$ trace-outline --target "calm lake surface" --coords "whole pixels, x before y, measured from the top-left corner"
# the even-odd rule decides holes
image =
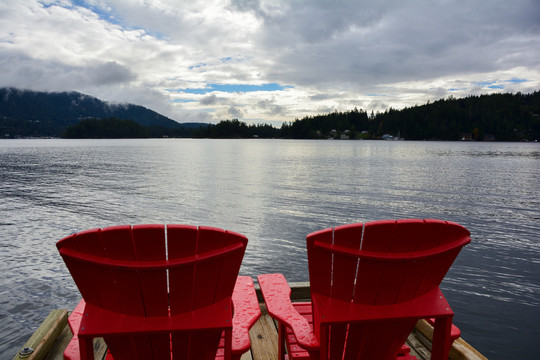
[[[53,308],[73,308],[81,298],[54,245],[62,237],[81,230],[112,225],[150,223],[180,223],[220,227],[245,234],[250,240],[240,273],[254,277],[259,273],[283,272],[289,281],[308,281],[305,238],[308,233],[331,226],[382,219],[435,218],[458,222],[471,231],[472,242],[461,253],[442,284],[442,289],[456,314],[455,323],[461,328],[463,337],[490,359],[540,359],[540,174],[540,145],[519,143],[249,140],[156,139],[152,140],[0,140],[0,358],[10,360]]]

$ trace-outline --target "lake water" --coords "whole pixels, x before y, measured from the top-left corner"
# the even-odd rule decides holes
[[[491,359],[540,359],[540,185],[540,144],[516,143],[250,140],[155,139],[151,140],[0,140],[0,358],[10,360],[52,308],[74,308],[80,297],[55,247],[60,238],[81,230],[120,224],[159,223],[179,223],[216,226],[245,234],[250,240],[240,273],[255,277],[259,273],[282,272],[291,281],[308,281],[305,237],[308,233],[331,226],[382,219],[437,218],[457,222],[470,229],[472,241],[461,253],[442,284],[442,288],[456,314],[454,319],[466,340]]]

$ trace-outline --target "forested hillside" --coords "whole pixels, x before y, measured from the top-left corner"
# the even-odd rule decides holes
[[[0,88],[0,131],[1,137],[29,136],[60,136],[68,126],[74,125],[85,119],[94,118],[106,118],[129,119],[145,126],[155,126],[167,128],[180,128],[181,124],[156,112],[141,106],[129,104],[111,104],[90,96],[75,92],[48,93],[8,88]]]
[[[402,137],[409,139],[433,139],[456,140],[468,135],[475,140],[504,140],[508,141],[531,140],[540,138],[540,92],[536,91],[532,94],[499,94],[476,96],[459,99],[451,98],[420,106],[405,109],[400,111],[390,110],[376,116],[377,127],[376,134],[390,133],[396,136],[399,131]]]
[[[217,124],[201,127],[194,136],[216,138],[243,138],[252,137],[275,138],[312,139],[332,138],[339,139],[381,139],[385,134],[410,140],[446,140],[507,141],[531,141],[540,139],[540,92],[537,91],[531,94],[499,94],[474,96],[458,99],[452,97],[421,105],[400,110],[390,109],[382,113],[370,114],[360,108],[345,112],[334,112],[327,114],[306,117],[285,123],[278,129],[266,124],[249,125],[236,119],[223,121]]]
[[[79,139],[86,138],[90,139],[123,138],[151,138],[174,137],[193,137],[194,133],[202,124],[196,123],[187,123],[180,127],[171,128],[160,126],[144,126],[132,120],[127,119],[107,118],[102,119],[88,119],[82,120],[78,123],[67,128],[62,135],[63,138]]]
[[[349,138],[381,138],[385,133],[411,140],[458,140],[462,139],[507,141],[536,140],[540,139],[540,91],[529,94],[498,94],[475,96],[458,99],[451,97],[423,105],[398,110],[392,109],[372,115],[362,110],[355,110],[347,112],[336,112],[329,114],[303,118],[283,125],[280,132],[280,137],[301,138],[322,138],[347,133]]]

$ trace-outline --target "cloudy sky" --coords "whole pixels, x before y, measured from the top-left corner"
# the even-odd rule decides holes
[[[276,125],[309,115],[351,110],[355,107],[371,112],[420,104],[450,96],[459,97],[497,92],[531,92],[540,89],[540,1],[534,0],[158,0],[0,0],[0,88],[6,86],[45,91],[78,91],[110,102],[128,102],[145,106],[181,122],[201,121],[215,123],[225,119],[237,118],[248,123],[269,123]]]

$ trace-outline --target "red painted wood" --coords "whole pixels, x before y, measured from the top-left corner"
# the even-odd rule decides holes
[[[192,263],[185,266],[169,270],[170,308],[172,315],[189,311],[194,310],[193,298],[193,294],[195,279],[195,269],[196,263]],[[194,226],[182,225],[167,225],[168,260],[172,261],[196,256],[198,236],[198,228]],[[178,346],[188,346],[189,342],[185,345],[179,345],[187,341],[177,336],[173,336],[173,343],[179,342]]]
[[[139,287],[139,280],[136,272],[123,270],[116,268],[112,275],[111,280],[115,282],[116,294],[120,307],[119,311],[127,314],[140,315],[144,315],[144,308],[143,301]],[[131,226],[115,226],[101,230],[101,239],[104,246],[107,259],[127,261],[136,261],[136,258],[132,235]]]
[[[206,261],[198,263],[195,275],[194,304],[201,307],[205,306],[213,302],[216,296],[216,291],[219,281],[219,275],[222,270],[222,267],[224,259],[220,257],[216,258],[211,258]],[[198,248],[197,250],[198,254],[205,254],[216,250],[216,244],[227,239],[224,230],[207,227],[200,227],[199,232]]]
[[[77,286],[88,303],[92,303],[97,305],[101,305],[100,293],[98,292],[96,280],[103,278],[103,274],[97,274],[97,279],[91,278],[85,275],[88,271],[97,270],[93,267],[88,268],[86,264],[80,262],[70,258],[64,257],[63,258]],[[82,252],[86,252],[90,255],[103,256],[104,254],[103,249],[100,245],[99,238],[100,229],[94,229],[79,233],[79,234],[66,237],[57,244],[58,249],[74,250]],[[93,247],[88,244],[94,244]]]
[[[334,253],[333,256],[332,272],[333,276],[332,281],[332,297],[344,300],[349,300],[353,299],[355,284],[356,273],[358,262],[356,257]],[[360,249],[360,245],[362,238],[362,224],[355,224],[338,227],[334,229],[333,244],[339,246],[349,249]],[[345,334],[346,330],[340,330],[340,336],[343,337],[341,333]],[[339,330],[330,333],[332,337],[334,333]]]
[[[258,281],[266,303],[268,312],[271,316],[290,327],[299,343],[304,348],[310,350],[315,350],[319,348],[319,342],[314,332],[313,326],[300,314],[295,310],[293,305],[290,300],[291,290],[282,274],[266,274],[258,276]]]
[[[229,255],[223,258],[217,283],[215,299],[218,300],[230,295],[236,283],[237,276],[234,274],[238,274],[247,243],[247,238],[240,234],[228,231],[226,231],[223,238],[221,240],[223,244],[227,244],[231,247],[240,243],[244,245],[232,251],[231,251]]]
[[[308,257],[318,264],[318,266],[309,266],[309,273],[310,279],[315,278],[319,280],[310,285],[312,291],[319,293],[330,295],[331,291],[332,275],[332,254],[322,250],[318,247],[314,246],[315,242],[318,242],[326,244],[332,244],[333,238],[333,229],[326,229],[310,234],[307,243],[307,249]]]
[[[270,314],[291,330],[289,335],[280,337],[280,341],[288,341],[289,356],[305,356],[307,350],[312,351],[309,358],[352,359],[413,359],[402,346],[418,319],[434,317],[437,325],[437,338],[434,342],[434,360],[447,357],[451,343],[455,337],[451,335],[453,313],[440,290],[439,285],[462,247],[470,242],[469,232],[458,224],[437,220],[424,220],[410,219],[377,221],[364,224],[354,224],[318,231],[307,236],[307,246],[313,313],[313,322],[308,322],[290,302],[290,290],[282,274],[259,275],[258,279]]]
[[[458,339],[461,335],[461,331],[458,327],[453,324],[452,325],[451,332],[451,336],[452,340],[454,340]],[[433,318],[429,318],[425,320],[432,326],[435,326],[435,319]]]
[[[138,271],[140,290],[144,307],[144,316],[149,318],[154,317],[167,317],[169,312],[168,301],[167,276],[167,269],[161,269],[157,270],[149,269],[145,271]],[[166,261],[166,252],[165,233],[163,225],[137,225],[132,228],[133,243],[135,250],[135,257],[137,262],[156,261]],[[140,337],[134,342],[138,352],[142,354],[142,358],[161,359],[165,360],[170,354],[169,344],[170,338],[169,334],[161,335],[150,335],[146,338]]]
[[[333,244],[333,229],[329,228],[310,234],[307,240],[307,250],[308,258],[313,264],[317,263],[317,266],[309,266],[309,275],[310,279],[317,279],[319,280],[310,284],[312,294],[313,293],[318,293],[330,295],[332,290],[333,257],[331,253],[322,249],[318,246],[315,246],[316,243],[324,244],[329,246]],[[314,321],[314,334],[317,338],[321,335],[319,333],[321,328],[317,316]],[[318,309],[314,309],[314,313],[316,313]]]
[[[73,235],[58,242],[57,246],[84,298],[68,321],[75,335],[67,350],[66,359],[92,358],[90,347],[86,345],[93,337],[103,336],[109,347],[108,359],[178,359],[189,358],[206,359],[238,357],[250,347],[248,331],[260,315],[253,282],[250,277],[237,277],[247,241],[243,235],[219,229],[181,225],[142,225],[138,226],[121,226],[92,230]],[[219,350],[220,338],[224,339]],[[235,314],[233,319],[233,301]]]
[[[232,299],[234,308],[234,312],[232,334],[232,345],[231,347],[233,354],[241,354],[249,350],[250,346],[249,329],[260,317],[261,313],[253,281],[250,276],[239,276],[236,280],[236,284],[234,288]]]

